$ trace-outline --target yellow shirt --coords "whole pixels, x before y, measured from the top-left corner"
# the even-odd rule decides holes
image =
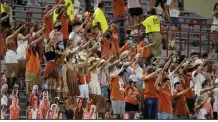
[[[103,11],[99,8],[97,8],[94,13],[94,19],[92,25],[93,23],[93,26],[97,25],[98,21],[101,25],[101,28],[104,33],[108,28],[108,24]]]
[[[58,14],[56,14],[56,10],[58,9],[55,9],[53,13],[53,22],[54,24],[57,20]]]
[[[67,14],[72,22],[74,18],[73,12],[74,8],[74,3],[73,5],[72,0],[64,0],[65,2],[66,7],[67,6],[69,2],[70,4],[70,5],[67,10]]]
[[[0,4],[1,12],[1,13],[6,12],[3,4]]]
[[[147,18],[147,19],[142,22],[142,23],[146,28],[146,33],[156,32],[160,32],[160,19],[155,15],[153,15]]]

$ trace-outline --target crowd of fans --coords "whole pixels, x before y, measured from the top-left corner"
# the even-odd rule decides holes
[[[176,33],[173,32],[179,28],[177,24],[179,15],[178,0],[151,0],[151,7],[149,10],[149,17],[143,19],[143,10],[140,0],[127,0],[126,6],[123,0],[113,0],[114,17],[118,20],[109,24],[104,13],[104,2],[97,1],[91,11],[89,6],[86,12],[82,12],[79,8],[79,0],[74,7],[74,0],[56,0],[57,6],[46,6],[46,10],[44,15],[42,24],[36,23],[29,25],[25,23],[21,23],[17,29],[11,29],[10,18],[11,14],[5,10],[4,3],[1,3],[1,59],[4,60],[6,66],[4,72],[1,73],[1,119],[7,119],[7,108],[9,111],[9,119],[20,119],[20,109],[26,109],[26,119],[217,119],[218,103],[218,82],[216,72],[211,58],[215,54],[216,50],[211,54],[200,55],[196,52],[188,56],[179,56],[176,52],[170,55],[168,58],[161,61],[161,56],[163,33],[161,30],[162,20],[166,20],[171,21],[170,27],[173,31],[169,44],[174,49]],[[24,88],[27,99],[26,104],[26,108],[19,108],[20,90]],[[146,28],[145,33],[140,35],[140,42],[135,42],[135,28],[142,25]],[[125,34],[125,26],[133,30],[127,37]],[[123,18],[127,15],[130,19],[126,26]],[[214,7],[214,19],[217,15],[216,7]]]

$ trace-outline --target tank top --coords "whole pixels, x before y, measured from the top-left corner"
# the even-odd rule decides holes
[[[55,59],[56,56],[55,51],[49,51],[51,52],[46,52],[45,55],[46,61],[56,60]]]
[[[20,41],[17,41],[18,46],[17,51],[17,58],[20,59],[25,59],[25,51],[28,45],[28,42],[23,40],[18,40]]]

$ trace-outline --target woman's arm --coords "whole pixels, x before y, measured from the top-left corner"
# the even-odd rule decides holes
[[[6,38],[6,42],[9,41],[14,38],[20,33],[21,29],[23,29],[25,25],[23,25],[18,29],[11,35]]]
[[[157,76],[159,77],[157,78],[155,83],[154,86],[157,92],[158,90],[159,92],[159,83],[161,82],[163,73],[161,73]]]
[[[35,36],[40,35],[45,29],[45,25],[43,24],[42,28],[37,32],[36,32]]]
[[[1,23],[9,18],[9,13],[8,15],[2,18],[1,19]]]
[[[31,42],[31,44],[29,44],[27,48],[31,48],[32,46],[36,44],[44,38],[44,36],[40,36],[39,38]]]
[[[146,76],[144,76],[143,75],[142,80],[147,80],[153,77],[157,74],[163,69],[160,68],[158,69],[154,72]]]
[[[100,60],[95,63],[95,64],[88,68],[89,73],[90,72],[96,68],[97,68],[97,67],[99,64],[101,60],[100,58]]]

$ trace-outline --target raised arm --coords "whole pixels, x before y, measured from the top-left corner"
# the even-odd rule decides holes
[[[215,85],[209,88],[200,89],[200,95],[215,88],[217,87]]]
[[[186,89],[173,96],[175,98],[177,98],[181,96],[186,94],[188,91],[192,90],[192,87],[190,87]]]
[[[159,83],[161,82],[163,73],[161,73],[157,76],[159,77],[157,78],[155,83],[154,86],[157,92],[158,90],[159,92]]]
[[[95,69],[95,67],[96,69],[99,64],[101,60],[100,58],[100,60],[95,63],[95,64],[88,68],[88,70],[89,72]]]
[[[30,48],[35,44],[36,44],[44,38],[44,36],[40,36],[39,38],[35,40],[30,44],[29,43],[28,48]]]
[[[103,39],[102,37],[100,38],[99,39],[93,46],[90,50],[91,53],[94,49],[96,49],[98,45]]]
[[[9,18],[9,13],[8,15],[2,18],[1,19],[1,23]]]
[[[175,73],[176,72],[179,70],[185,61],[187,59],[184,59],[176,68],[173,72]]]
[[[142,80],[147,80],[154,77],[156,75],[163,69],[160,68],[158,69],[154,72],[148,75],[144,76],[142,76]]]
[[[124,69],[124,67],[122,67],[122,68],[116,71],[115,72],[114,74],[110,76],[112,79],[118,76]]]
[[[19,29],[18,29],[11,35],[6,38],[6,42],[8,42],[12,39],[15,38],[20,32],[22,28],[23,30],[24,26],[23,24]]]
[[[45,29],[45,25],[43,24],[42,28],[37,32],[36,32],[35,36],[40,35]]]
[[[133,63],[138,63],[140,58],[141,58],[141,57],[145,50],[146,49],[153,45],[153,43],[148,45],[147,45],[143,47],[140,51],[139,57],[137,57],[136,61]]]
[[[56,6],[55,6],[47,12],[45,16],[51,16],[54,11],[58,6],[57,4]]]

